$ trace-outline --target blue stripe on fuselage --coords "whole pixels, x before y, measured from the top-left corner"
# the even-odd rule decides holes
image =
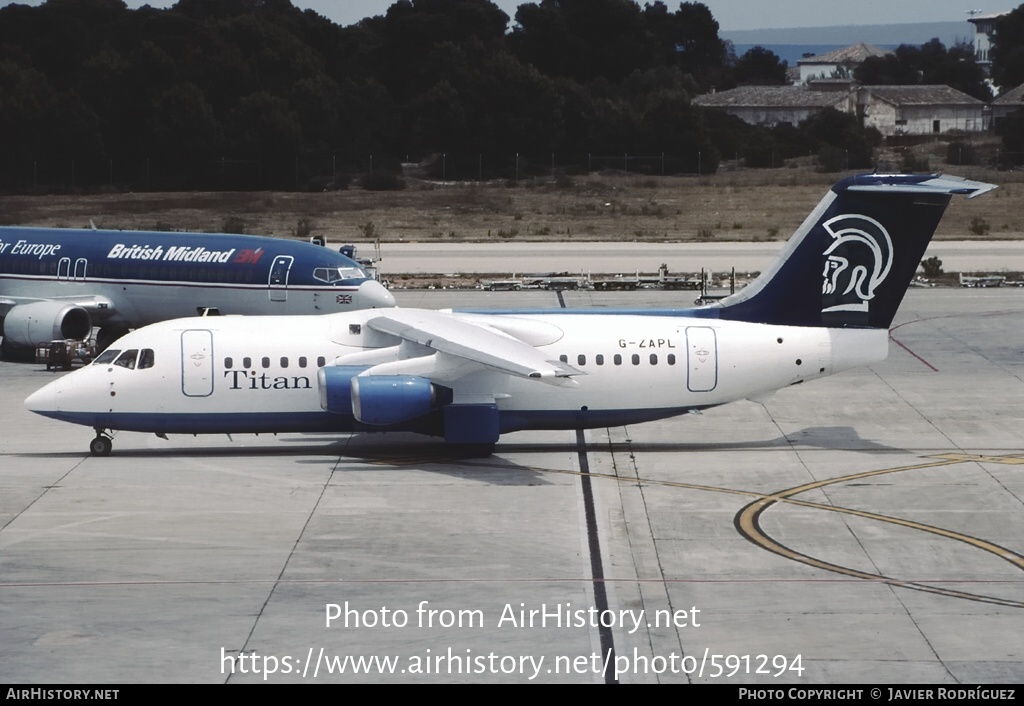
[[[97,413],[50,411],[37,413],[57,420],[94,428],[151,433],[186,434],[342,432],[408,431],[441,435],[440,409],[425,417],[390,426],[372,426],[359,423],[352,416],[318,412],[293,412],[211,413],[207,414],[151,412],[141,413]],[[500,433],[528,430],[567,430],[628,425],[677,416],[701,407],[655,409],[579,410],[508,410],[499,412]]]

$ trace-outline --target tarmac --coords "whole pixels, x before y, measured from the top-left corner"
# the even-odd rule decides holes
[[[948,689],[1024,681],[1024,289],[916,289],[909,291],[893,330],[889,358],[884,363],[780,391],[764,403],[742,402],[673,420],[582,432],[522,432],[504,436],[490,458],[459,458],[437,440],[409,435],[154,436],[119,432],[110,457],[90,457],[91,430],[37,417],[21,406],[25,397],[58,374],[36,364],[0,363],[0,684],[254,683],[722,683],[787,688],[817,685],[929,684]],[[691,293],[477,292],[433,290],[396,292],[401,306],[446,307],[672,306]]]

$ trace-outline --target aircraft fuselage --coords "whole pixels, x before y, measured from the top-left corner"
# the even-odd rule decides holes
[[[580,428],[637,423],[716,406],[884,359],[887,349],[887,331],[777,326],[700,318],[629,315],[539,315],[492,318],[512,320],[555,340],[536,347],[554,360],[561,360],[582,373],[565,385],[553,385],[483,369],[463,374],[449,384],[453,404],[496,404],[501,433],[530,428]],[[365,325],[376,313],[367,311],[321,317],[197,318],[164,322],[122,338],[115,347],[120,351],[151,349],[154,363],[146,368],[96,363],[66,379],[63,386],[44,388],[26,403],[30,407],[51,406],[54,417],[93,427],[165,433],[212,433],[389,430],[403,429],[441,434],[428,417],[405,423],[376,425],[359,422],[352,414],[328,412],[321,405],[320,367],[363,357],[380,371],[385,363],[400,375],[404,365],[423,366],[423,356]],[[470,315],[476,323],[489,317]]]

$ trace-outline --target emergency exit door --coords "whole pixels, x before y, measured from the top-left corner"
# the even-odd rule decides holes
[[[212,334],[209,330],[187,330],[182,332],[181,337],[182,369],[182,391],[185,396],[194,397],[204,397],[213,394],[213,349]]]
[[[271,267],[268,284],[269,288],[270,301],[286,301],[288,294],[288,282],[290,270],[293,263],[294,258],[290,256],[276,256]]]
[[[712,391],[717,385],[717,342],[715,330],[710,327],[686,327],[688,376],[687,377],[687,388],[693,392],[705,392]]]

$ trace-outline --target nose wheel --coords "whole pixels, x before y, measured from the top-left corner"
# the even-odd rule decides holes
[[[91,455],[103,457],[108,456],[112,450],[112,438],[100,430],[97,430],[97,435],[90,443],[89,448]]]

